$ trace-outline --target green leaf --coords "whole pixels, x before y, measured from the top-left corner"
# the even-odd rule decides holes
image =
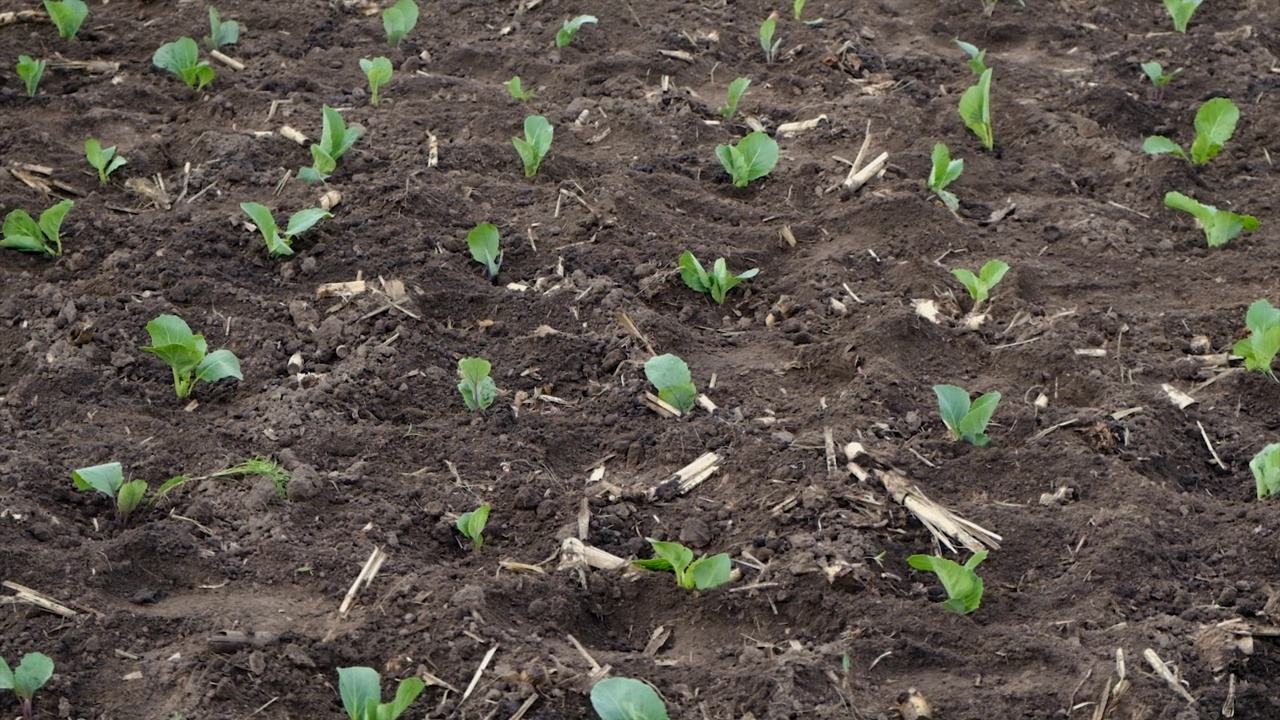
[[[671,564],[667,559],[660,557],[647,559],[637,559],[632,561],[632,565],[651,571],[673,571],[674,569]]]
[[[37,60],[25,55],[20,55],[16,68],[16,72],[23,81],[27,91],[28,97],[34,97],[38,89],[39,83],[45,70],[46,64],[44,60]]]
[[[487,409],[495,399],[497,391],[493,381],[489,376],[491,364],[483,358],[473,357],[459,360],[458,368],[462,381],[457,385],[467,407],[472,410]]]
[[[1001,398],[1001,394],[997,392],[992,392],[984,394],[972,402],[972,404],[957,428],[962,438],[976,446],[984,446],[988,444],[988,438],[984,432]]]
[[[729,84],[727,91],[727,102],[726,106],[719,108],[718,113],[727,119],[731,118],[736,114],[740,100],[747,90],[751,82],[750,78],[744,77],[738,77]]]
[[[1250,215],[1243,215],[1220,210],[1213,206],[1200,203],[1192,198],[1177,192],[1170,192],[1165,195],[1164,204],[1168,207],[1189,213],[1195,217],[1205,234],[1209,247],[1218,247],[1232,240],[1243,230],[1256,230],[1259,226],[1257,218]]]
[[[732,176],[735,187],[746,187],[750,181],[766,176],[773,170],[777,163],[779,155],[779,149],[776,141],[763,132],[755,131],[744,137],[734,146],[724,145],[717,146],[716,153],[725,169]]]
[[[383,11],[382,16],[384,28],[389,44],[397,46],[401,43],[406,35],[414,29],[418,20],[419,8],[414,0],[399,0],[393,6]]]
[[[385,57],[378,57],[373,59],[360,59],[359,64],[367,79],[370,89],[370,101],[372,105],[378,105],[380,101],[379,96],[379,89],[393,77],[393,67],[390,60]]]
[[[26,211],[19,209],[14,209],[6,216],[3,226],[4,239],[0,241],[0,247],[6,247],[28,252],[40,252],[54,255],[53,249],[47,246],[43,238],[43,234],[39,226]]]
[[[689,288],[698,292],[709,293],[711,288],[710,278],[696,257],[690,251],[686,251],[678,258],[678,265],[682,279]]]
[[[908,558],[909,565],[914,568],[932,572],[937,575],[949,597],[948,601],[941,603],[944,607],[961,614],[970,613],[979,608],[983,590],[983,583],[973,570],[987,557],[987,551],[981,551],[973,556],[963,566],[946,558],[923,555],[913,555]]]
[[[545,117],[537,115],[527,116],[524,122],[524,139],[513,137],[512,141],[523,162],[526,177],[534,177],[551,146],[554,135],[554,129]]]
[[[46,240],[53,244],[57,250],[56,254],[61,254],[60,228],[65,217],[74,205],[74,201],[64,200],[42,212],[38,225]]]
[[[555,39],[555,44],[557,48],[563,48],[569,45],[576,36],[584,24],[594,24],[598,22],[596,17],[588,15],[580,15],[573,18],[566,20],[556,34]]]
[[[989,101],[990,86],[992,79],[992,70],[988,68],[982,72],[977,84],[969,88],[962,94],[958,106],[959,113],[968,128],[977,135],[983,144],[988,150],[992,150],[994,145],[993,132],[991,124]]]
[[[224,378],[231,377],[239,380],[243,379],[239,360],[230,350],[220,349],[206,355],[198,364],[195,371],[195,378],[200,381],[212,383]]]
[[[9,689],[13,689],[13,673],[6,661],[0,656],[0,690]]]
[[[239,23],[232,21],[221,21],[218,11],[211,5],[208,10],[211,31],[211,35],[204,38],[205,46],[211,49],[216,49],[223,46],[235,44],[238,42],[241,30]]]
[[[157,67],[168,71],[176,75],[182,76],[183,71],[193,68],[197,65],[199,54],[199,48],[193,39],[189,37],[182,37],[175,41],[163,44],[153,55],[153,64]]]
[[[615,677],[598,681],[590,692],[592,707],[602,720],[669,720],[665,705],[656,691],[646,683],[634,679],[622,677]]]
[[[711,556],[705,556],[693,562],[689,567],[689,574],[692,578],[696,588],[701,590],[713,588],[729,582],[732,566],[729,555],[724,553]]]
[[[147,324],[146,328],[152,341],[152,346],[166,346],[173,345],[194,346],[196,337],[182,318],[169,314],[163,314],[154,319]]]
[[[987,288],[983,282],[972,271],[963,268],[951,269],[951,273],[963,284],[973,300],[975,305],[986,300],[988,296]]]
[[[293,254],[286,241],[279,237],[278,228],[270,209],[256,202],[243,202],[239,206],[245,214],[249,216],[252,222],[258,229],[265,241],[271,254]],[[281,245],[284,249],[279,249]]]
[[[1259,299],[1250,305],[1246,313],[1246,326],[1252,332],[1261,332],[1274,327],[1280,327],[1280,309],[1275,308],[1267,299]]]
[[[658,541],[652,538],[646,538],[658,556],[667,561],[671,566],[678,578],[682,577],[685,571],[693,561],[693,554],[690,549],[677,542]]]
[[[1266,446],[1253,457],[1249,466],[1255,478],[1257,497],[1260,499],[1267,496],[1280,493],[1280,443],[1274,443]]]
[[[19,665],[12,671],[12,689],[19,697],[29,701],[33,696],[52,676],[54,669],[54,663],[52,659],[43,653],[35,652],[24,655]]]
[[[1164,0],[1164,5],[1171,17],[1176,31],[1184,34],[1190,19],[1203,0]]]
[[[309,183],[316,183],[323,182],[329,175],[323,175],[313,167],[303,167],[298,170],[298,178],[303,181]],[[312,145],[313,153],[318,147]]]
[[[64,0],[57,2],[50,0],[45,0],[44,6],[50,18],[56,26],[62,39],[69,39],[74,38],[89,13],[88,5],[82,0]]]
[[[944,384],[932,386],[938,400],[940,413],[945,425],[949,428],[956,439],[961,437],[960,428],[965,416],[969,413],[971,405],[970,396],[966,390],[957,386]]]
[[[284,234],[286,238],[290,240],[294,237],[308,230],[321,220],[331,218],[332,214],[320,208],[307,208],[294,213],[290,218]]]
[[[381,679],[376,670],[367,667],[338,668],[340,693],[344,708],[351,720],[364,720],[364,710],[369,702],[377,703],[381,696]]]
[[[974,74],[980,76],[988,69],[985,63],[985,50],[981,50],[974,45],[957,39],[953,39],[953,43],[957,45],[970,58],[965,62]]]
[[[401,680],[398,686],[396,695],[389,707],[390,712],[386,720],[396,720],[412,704],[425,688],[425,683],[417,677],[409,677]]]
[[[500,238],[498,228],[491,223],[480,223],[468,233],[466,241],[474,260],[486,266],[490,279],[497,277],[502,261],[503,256],[500,247]]]
[[[330,106],[322,105],[322,132],[320,145],[324,156],[334,164],[327,168],[317,164],[317,169],[322,173],[332,172],[337,160],[350,149],[364,132],[364,127],[352,124],[349,128],[340,112]],[[412,2],[412,0],[401,0],[401,2]],[[313,144],[313,160],[315,155]]]
[[[1233,136],[1240,114],[1239,108],[1228,98],[1214,98],[1205,102],[1197,112],[1194,124],[1197,134],[1191,148],[1191,159],[1194,165],[1204,165],[1219,153],[1223,145]]]
[[[1189,213],[1197,219],[1203,227],[1211,221],[1212,212],[1217,209],[1202,204],[1190,197],[1178,192],[1174,191],[1166,193],[1164,203],[1167,207]]]
[[[763,21],[759,27],[758,34],[760,44],[766,55],[767,62],[772,62],[774,54],[778,45],[772,41],[776,30],[776,20],[772,15]]]
[[[710,292],[714,300],[719,304],[723,304],[728,291],[745,280],[755,277],[759,273],[758,268],[753,268],[735,276],[728,272],[725,258],[718,258],[713,265],[713,269],[710,274],[711,284]]]
[[[483,532],[490,514],[491,506],[486,504],[472,511],[463,514],[458,518],[456,525],[459,531],[465,536],[472,541],[474,548],[478,550],[483,544]]]
[[[121,517],[127,517],[140,505],[148,487],[146,481],[138,479],[125,483],[121,486],[116,499],[118,511]]]
[[[690,412],[696,403],[697,395],[696,387],[692,382],[670,385],[659,390],[658,396],[660,400],[678,409],[682,414]]]
[[[692,382],[691,374],[686,362],[671,353],[650,358],[645,364],[644,368],[647,379],[660,390],[667,387]]]
[[[527,100],[533,96],[535,91],[531,88],[527,90],[523,88],[522,81],[518,75],[512,77],[506,84],[509,93],[512,98],[521,101]]]
[[[124,483],[124,477],[121,462],[109,463],[77,469],[72,472],[72,477],[75,488],[82,491],[92,489],[114,500],[119,490]]]
[[[927,187],[937,193],[943,190],[960,176],[963,171],[964,163],[963,159],[952,160],[947,145],[943,143],[936,143],[931,155],[932,165]]]

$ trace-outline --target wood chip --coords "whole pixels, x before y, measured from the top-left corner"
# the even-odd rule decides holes
[[[828,120],[827,116],[824,114],[809,120],[789,122],[781,124],[777,127],[777,134],[785,138],[793,137],[798,133],[815,129]],[[887,160],[887,153],[885,157]]]
[[[242,71],[247,67],[244,63],[226,55],[218,50],[213,50],[208,53],[212,58],[236,71]]]
[[[354,281],[321,284],[317,287],[316,296],[319,299],[334,297],[348,298],[366,291],[366,282],[362,280],[356,280]]]
[[[339,608],[339,615],[344,618],[349,611],[360,591],[370,584],[388,556],[380,547],[375,547],[345,596]]]
[[[1180,409],[1184,409],[1197,402],[1197,400],[1188,394],[1182,391],[1170,384],[1165,383],[1160,386],[1171,403]]]

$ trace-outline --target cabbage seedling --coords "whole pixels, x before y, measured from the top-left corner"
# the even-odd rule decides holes
[[[730,83],[727,90],[727,104],[717,110],[719,114],[727,119],[731,119],[737,112],[740,99],[747,90],[750,84],[751,80],[745,77],[739,77]]]
[[[1169,85],[1173,78],[1182,72],[1181,68],[1175,70],[1169,73],[1164,72],[1162,64],[1156,61],[1141,63],[1140,67],[1153,86],[1154,90],[1152,99],[1157,103],[1162,102],[1164,98],[1165,88]]]
[[[3,225],[3,239],[0,239],[0,246],[14,249],[25,252],[39,252],[55,258],[63,253],[60,235],[61,225],[66,215],[74,205],[74,201],[64,200],[45,210],[37,223],[25,210],[15,209],[6,216]]]
[[[961,96],[958,106],[958,112],[968,128],[977,136],[988,150],[992,150],[994,145],[993,130],[991,121],[989,101],[992,70],[988,68],[981,73],[977,84],[967,89]]]
[[[927,183],[928,189],[934,192],[949,210],[956,212],[959,207],[958,199],[955,194],[945,189],[950,184],[961,176],[965,162],[961,159],[951,160],[949,149],[944,143],[936,143],[931,156],[932,164],[931,170]]]
[[[1267,496],[1280,493],[1280,443],[1273,443],[1266,446],[1254,456],[1250,462],[1250,468],[1255,478],[1257,497],[1261,499]]]
[[[1176,31],[1180,33],[1185,33],[1188,24],[1195,11],[1201,4],[1204,0],[1164,0],[1164,5],[1173,22]]]
[[[72,477],[75,488],[82,491],[95,490],[113,500],[116,507],[116,519],[118,523],[126,523],[131,513],[139,507],[148,488],[146,481],[139,479],[125,482],[121,463],[115,462],[78,469],[72,472]]]
[[[1192,215],[1204,232],[1209,247],[1218,247],[1237,237],[1242,230],[1254,231],[1259,227],[1259,222],[1255,216],[1234,213],[1201,203],[1190,197],[1172,190],[1165,195],[1164,204],[1168,207],[1186,212]]]
[[[64,39],[74,38],[89,13],[88,5],[82,0],[44,0],[44,6],[50,18],[56,26],[60,37]]]
[[[288,224],[284,232],[280,232],[270,210],[261,204],[254,202],[244,202],[239,207],[249,216],[264,238],[270,255],[274,257],[292,255],[293,251],[291,247],[293,238],[309,229],[321,220],[332,217],[331,213],[319,208],[308,208],[297,212],[290,216]]]
[[[474,551],[479,551],[484,542],[483,531],[486,525],[492,507],[487,504],[479,507],[475,510],[464,513],[456,520],[456,527],[461,533],[470,540]]]
[[[736,145],[717,145],[715,152],[725,170],[732,176],[734,187],[744,188],[752,181],[768,175],[776,166],[779,155],[778,143],[764,132],[755,131],[742,138]]]
[[[690,251],[686,251],[679,257],[678,264],[682,278],[686,285],[697,292],[709,293],[718,304],[723,304],[727,292],[739,283],[752,278],[758,274],[758,268],[753,268],[737,275],[732,275],[727,269],[725,258],[719,258],[714,262],[712,271],[708,273],[694,255]]]
[[[1163,136],[1153,136],[1146,138],[1143,144],[1143,151],[1153,155],[1169,153],[1175,154],[1197,166],[1203,165],[1218,154],[1225,143],[1232,137],[1240,115],[1239,108],[1228,98],[1214,98],[1205,102],[1196,113],[1194,124],[1196,134],[1189,155],[1178,144]]]
[[[985,55],[986,51],[978,48],[976,46],[958,39],[953,39],[953,41],[969,58],[966,63],[973,73],[980,77],[987,69],[985,62]]]
[[[509,94],[512,98],[522,102],[529,100],[535,93],[534,88],[524,89],[521,78],[517,75],[512,77],[505,85],[508,90]]]
[[[128,162],[121,156],[116,155],[114,146],[103,149],[97,139],[90,138],[85,144],[85,150],[86,158],[90,164],[97,172],[101,184],[106,185],[112,173]]]
[[[974,312],[988,298],[991,290],[998,284],[1009,269],[1009,265],[997,259],[987,261],[976,276],[972,271],[962,268],[952,269],[952,273],[966,288],[974,302]]]
[[[962,439],[971,444],[980,447],[988,445],[990,438],[984,432],[1002,396],[999,392],[986,393],[971,402],[969,393],[962,388],[952,385],[935,385],[933,389],[937,397],[941,416],[954,439]]]
[[[913,555],[908,558],[909,565],[915,569],[933,572],[941,581],[949,599],[940,603],[941,606],[959,614],[968,614],[979,608],[983,593],[983,581],[973,570],[986,559],[988,552],[984,550],[976,553],[963,565],[943,557],[924,555]]]
[[[680,358],[671,353],[650,358],[645,364],[644,369],[646,377],[658,390],[658,398],[676,408],[683,414],[693,409],[697,396],[697,391],[686,363]]]
[[[383,23],[388,42],[391,46],[399,46],[407,34],[413,30],[418,20],[419,8],[414,0],[398,0],[393,6],[383,11],[382,16]]]
[[[238,358],[230,350],[222,349],[207,354],[207,344],[202,334],[193,334],[188,325],[181,317],[164,313],[146,324],[146,328],[153,344],[139,349],[154,354],[171,367],[176,395],[180,398],[188,398],[197,380],[212,383],[227,377],[243,380]]]
[[[776,30],[777,18],[777,14],[773,13],[763,21],[758,30],[758,36],[761,46],[765,53],[767,64],[772,64],[776,59],[777,52],[782,42],[780,38],[774,42],[774,37]]]
[[[491,364],[488,360],[477,357],[471,357],[458,360],[458,369],[461,380],[457,387],[463,398],[466,407],[471,410],[483,410],[489,408],[496,396],[497,390],[493,380],[489,375],[491,368]]]
[[[666,707],[658,693],[647,683],[630,678],[616,677],[599,681],[592,688],[590,697],[593,708],[602,720],[669,720]]]
[[[793,0],[793,16],[795,20],[800,21],[802,20],[802,16],[803,10],[806,4],[806,0]]]
[[[238,42],[241,30],[240,24],[235,21],[222,21],[218,12],[214,7],[210,6],[208,12],[211,34],[203,38],[205,46],[212,50],[228,45],[232,45]]]
[[[526,177],[534,177],[538,171],[543,160],[551,147],[554,135],[554,129],[544,116],[537,115],[527,116],[524,122],[524,138],[512,137],[512,142],[524,165],[524,172]]]
[[[199,61],[199,47],[191,37],[182,37],[176,41],[164,44],[153,54],[153,64],[158,68],[169,71],[180,78],[191,89],[199,91],[215,79],[216,73],[207,61]]]
[[[1280,351],[1280,311],[1264,298],[1252,303],[1247,310],[1245,321],[1250,336],[1234,343],[1232,353],[1244,359],[1246,369],[1263,373],[1276,380],[1271,367],[1276,354]]]
[[[366,76],[370,90],[370,103],[376,107],[379,103],[379,88],[391,80],[393,72],[392,64],[387,57],[378,57],[371,60],[363,58],[359,60],[359,65]]]
[[[414,677],[402,679],[398,685],[396,695],[391,703],[380,703],[381,695],[381,678],[377,671],[368,667],[348,667],[338,668],[339,680],[339,689],[344,708],[351,720],[397,720],[417,698],[425,688],[425,683],[421,679]]]
[[[636,566],[653,571],[673,571],[678,586],[687,589],[710,589],[730,582],[731,560],[726,553],[694,559],[692,551],[680,543],[659,541],[652,538],[646,538],[653,548],[658,557],[651,559],[643,559],[632,561]]]
[[[310,145],[313,162],[313,167],[299,169],[298,177],[306,182],[321,182],[327,179],[336,169],[337,160],[350,149],[365,132],[362,126],[355,124],[347,126],[341,114],[325,104],[322,108],[322,130],[320,143]]]
[[[28,96],[34,98],[47,65],[44,60],[38,60],[25,55],[20,55],[16,68],[17,73],[24,83]]]
[[[565,20],[562,26],[557,32],[555,38],[555,44],[557,48],[563,48],[570,45],[584,24],[596,24],[598,21],[595,16],[587,15],[580,15],[569,19]]]
[[[0,689],[11,689],[19,697],[24,720],[31,720],[33,716],[33,696],[52,676],[54,668],[53,660],[42,653],[37,652],[25,654],[17,667],[11,670],[5,659],[0,658]]]
[[[468,233],[466,241],[474,260],[486,266],[490,280],[496,280],[504,256],[500,248],[500,239],[499,232],[496,226],[490,223],[480,223]]]

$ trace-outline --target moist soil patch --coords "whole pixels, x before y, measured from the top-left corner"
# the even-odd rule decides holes
[[[898,699],[914,688],[941,718],[1280,718],[1279,651],[1270,636],[1280,564],[1275,503],[1256,500],[1248,462],[1280,429],[1280,386],[1266,376],[1207,362],[1242,337],[1245,307],[1276,292],[1275,93],[1280,11],[1256,0],[1206,2],[1185,34],[1175,34],[1159,3],[1135,0],[999,3],[989,17],[972,1],[808,2],[803,25],[785,7],[759,2],[424,2],[419,26],[398,49],[386,46],[379,18],[338,2],[225,0],[217,9],[247,28],[210,87],[196,93],[149,63],[161,43],[208,32],[201,3],[97,2],[78,40],[62,41],[47,21],[0,26],[0,56],[119,63],[107,72],[51,66],[34,100],[8,71],[0,88],[0,206],[38,211],[72,197],[60,259],[0,251],[0,579],[37,590],[77,612],[64,618],[19,602],[0,608],[0,656],[46,652],[58,669],[36,700],[38,718],[340,718],[336,667],[368,664],[389,677],[435,678],[407,717],[513,718],[590,718],[590,679],[609,673],[652,682],[678,718],[911,718]],[[1003,538],[980,569],[986,595],[971,616],[945,611],[938,579],[909,568],[907,556],[939,550],[929,531],[873,478],[863,483],[826,452],[826,430],[838,448],[855,441],[931,499]],[[685,592],[663,573],[560,569],[562,541],[582,541],[623,558],[650,556],[645,537],[682,541],[700,553],[729,552],[741,577],[718,590]],[[147,321],[169,312],[242,360],[244,380],[197,386],[194,406],[175,397],[168,368],[144,351]],[[1159,133],[1189,145],[1195,108],[1212,96],[1233,97],[1243,112],[1234,140],[1205,168],[1140,152],[1142,137]],[[71,470],[115,460],[154,487],[177,474],[194,478],[119,524],[104,497],[73,490]],[[750,130],[822,117],[815,128],[779,139],[782,159],[769,177],[735,189],[713,153]],[[649,351],[681,355],[715,408],[667,419],[642,404]],[[287,124],[315,141],[326,103],[367,129],[324,187],[296,180],[310,152],[277,132]],[[940,382],[1003,395],[985,449],[949,440],[930,389]],[[342,194],[333,216],[295,241],[293,257],[271,259],[238,204],[261,201],[281,217],[316,204],[327,189]],[[954,110],[972,77],[955,37],[987,49],[996,149],[985,152]],[[1168,190],[1261,218],[1262,228],[1211,251],[1189,217],[1162,207]],[[684,286],[674,263],[682,251],[761,273],[717,304]],[[1012,265],[976,331],[960,322],[971,303],[948,271],[994,258]],[[501,396],[487,412],[467,412],[456,388],[458,358],[487,357]],[[955,216],[922,188],[936,141],[966,162]],[[556,126],[554,145],[536,178],[525,178],[510,140],[533,113]],[[505,258],[495,284],[469,256],[464,235],[480,221],[499,226]],[[707,451],[719,454],[718,471],[688,493],[648,492]],[[358,59],[386,54],[397,68],[380,107],[370,107]],[[870,125],[867,160],[887,151],[886,170],[855,193],[840,187]],[[458,515],[488,502],[493,508],[482,549],[473,552],[452,526]],[[81,154],[90,136],[129,161],[102,187]],[[210,476],[258,454],[279,459],[290,479]],[[1137,66],[1151,58],[1184,71],[1155,103]],[[344,618],[338,606],[375,547],[388,556]],[[781,11],[779,60],[766,64],[755,30],[770,11]],[[562,50],[552,42],[561,21],[583,11],[599,17]],[[729,80],[752,78],[737,118],[718,116]],[[1176,672],[1189,704],[1141,659],[1149,648]],[[1100,716],[1095,706],[1117,682],[1117,652],[1127,670],[1118,701]],[[318,298],[318,286],[360,279],[366,291]],[[45,165],[46,195],[8,170]],[[515,74],[538,92],[522,105],[502,87]],[[1192,392],[1196,404],[1176,408],[1161,386]],[[940,325],[916,314],[918,298],[939,304]],[[17,715],[16,699],[3,694],[0,714]]]

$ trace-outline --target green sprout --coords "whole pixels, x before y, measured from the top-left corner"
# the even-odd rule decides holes
[[[974,45],[957,39],[953,39],[953,43],[957,45],[970,58],[965,62],[975,75],[980,77],[987,69],[985,62],[985,55],[986,51],[978,48]]]
[[[1250,336],[1236,342],[1232,348],[1232,353],[1243,358],[1246,370],[1264,373],[1275,381],[1276,377],[1271,367],[1277,352],[1280,352],[1280,310],[1271,305],[1265,298],[1252,303],[1247,310],[1245,321]]]
[[[680,358],[671,353],[650,358],[644,365],[645,376],[658,390],[659,399],[677,409],[682,415],[692,410],[697,398],[697,391],[687,364]]]
[[[203,38],[204,45],[211,50],[214,50],[227,45],[233,45],[238,42],[241,31],[241,25],[235,21],[222,21],[217,10],[210,5],[208,12],[211,34]]]
[[[0,658],[0,689],[12,689],[19,699],[24,720],[33,720],[33,696],[52,676],[54,669],[54,661],[42,653],[36,652],[25,654],[16,668],[11,670],[5,659]]]
[[[62,255],[62,244],[60,234],[61,225],[65,217],[74,205],[74,201],[64,200],[45,210],[36,222],[25,210],[15,209],[6,215],[3,225],[3,239],[0,239],[0,247],[10,248],[25,252],[37,252],[56,257]]]
[[[974,303],[973,309],[975,313],[980,305],[989,297],[990,292],[1001,280],[1009,269],[1007,264],[997,259],[993,259],[984,264],[976,276],[972,271],[962,268],[952,269],[952,273],[965,287]]]
[[[50,18],[56,26],[62,39],[73,39],[90,12],[84,0],[44,0],[44,6]]]
[[[544,116],[532,115],[525,118],[524,125],[525,138],[512,137],[512,142],[523,163],[525,177],[535,177],[546,155],[549,151],[554,137],[554,129]]]
[[[511,97],[516,100],[523,102],[532,98],[535,93],[535,88],[524,89],[521,78],[517,75],[512,77],[505,85]]]
[[[474,551],[479,551],[484,541],[483,532],[490,514],[491,505],[485,504],[472,511],[467,512],[458,517],[456,524],[457,529],[470,540]]]
[[[1173,22],[1176,31],[1180,33],[1185,33],[1189,22],[1196,9],[1200,6],[1203,0],[1164,0],[1164,5]]]
[[[985,430],[1002,396],[999,392],[986,393],[971,402],[970,394],[962,388],[952,385],[935,385],[933,389],[937,397],[941,417],[955,440],[962,439],[974,446],[982,447],[989,444],[990,439]]]
[[[947,145],[938,142],[934,147],[931,158],[932,162],[931,172],[927,181],[927,188],[935,193],[948,209],[955,213],[959,208],[959,201],[955,194],[945,189],[950,184],[961,176],[965,162],[961,159],[952,160]]]
[[[599,681],[591,689],[590,698],[593,708],[602,720],[669,720],[667,710],[660,696],[650,685],[641,681],[624,677],[614,677]]]
[[[322,105],[322,129],[320,142],[310,146],[313,162],[313,166],[299,169],[298,177],[305,182],[321,182],[327,179],[336,169],[338,159],[349,150],[365,131],[362,126],[355,124],[347,126],[341,114],[327,105]]]
[[[503,258],[503,254],[500,248],[500,238],[498,228],[491,223],[480,223],[467,234],[466,241],[469,249],[474,260],[486,266],[490,280],[496,280]]]
[[[1194,124],[1196,135],[1189,154],[1178,144],[1163,136],[1153,136],[1146,138],[1143,144],[1144,152],[1154,155],[1167,153],[1176,155],[1198,166],[1205,165],[1220,152],[1224,144],[1232,137],[1240,116],[1239,108],[1228,98],[1214,98],[1203,103],[1196,113]]]
[[[379,89],[392,78],[393,70],[390,60],[385,57],[378,57],[371,60],[363,58],[359,60],[359,65],[366,76],[370,90],[370,103],[375,106],[379,105]]]
[[[491,364],[487,359],[476,357],[471,357],[458,360],[458,369],[461,380],[457,386],[467,408],[473,411],[478,410],[484,410],[490,407],[496,397],[497,389],[489,374],[491,370]]]
[[[24,83],[28,97],[35,97],[39,84],[46,68],[46,61],[38,60],[25,55],[20,55],[16,68],[17,73]]]
[[[974,554],[964,565],[943,557],[924,555],[913,555],[908,558],[909,565],[915,569],[932,572],[937,575],[948,595],[949,599],[940,603],[941,606],[959,614],[968,614],[979,608],[983,593],[983,581],[973,570],[987,557],[988,552],[984,550]]]
[[[177,315],[163,314],[147,323],[146,328],[152,342],[151,346],[141,347],[142,351],[155,354],[172,368],[176,396],[187,399],[197,381],[212,383],[230,376],[238,380],[243,379],[238,358],[229,350],[221,349],[207,354],[207,344],[203,335],[193,334],[186,322]]]
[[[724,553],[694,559],[692,550],[677,542],[667,542],[646,538],[659,557],[632,561],[635,566],[652,571],[673,571],[678,587],[689,589],[709,589],[728,583],[730,579],[731,563],[729,555]]]
[[[740,99],[746,92],[751,82],[750,78],[740,77],[732,81],[729,85],[727,91],[727,104],[717,110],[719,114],[727,119],[731,119],[737,112]]]
[[[346,667],[338,668],[339,680],[339,689],[344,708],[351,720],[397,720],[417,698],[425,688],[425,683],[417,677],[401,679],[395,697],[391,703],[380,703],[381,695],[381,678],[377,671],[368,667]]]
[[[126,483],[121,463],[114,462],[78,469],[72,472],[73,483],[76,489],[81,491],[94,490],[106,496],[115,502],[116,514],[116,521],[122,524],[127,523],[131,513],[139,507],[148,488],[147,482],[138,478]]]
[[[1167,207],[1191,214],[1202,229],[1209,247],[1218,247],[1237,237],[1241,231],[1253,231],[1259,227],[1259,222],[1255,216],[1235,213],[1219,209],[1214,206],[1201,203],[1190,197],[1176,191],[1172,191],[1165,194],[1164,203]]]
[[[283,233],[280,232],[269,208],[255,202],[245,202],[240,205],[243,212],[247,214],[264,238],[269,254],[273,257],[292,255],[293,251],[291,246],[294,237],[308,230],[321,220],[332,217],[331,213],[319,208],[309,208],[301,210],[291,215]]]
[[[288,496],[288,484],[291,478],[290,472],[279,462],[273,458],[265,455],[258,455],[239,464],[212,473],[209,477],[217,478],[226,477],[265,477],[271,480],[276,489],[278,497],[285,500]]]
[[[767,176],[775,167],[778,161],[779,153],[778,143],[765,132],[755,131],[743,137],[736,145],[717,145],[715,152],[717,157],[728,174],[732,177],[734,186],[739,188],[746,187],[751,181]]]
[[[806,4],[806,0],[793,0],[793,18],[798,21],[802,21],[802,16],[803,10]]]
[[[1156,61],[1141,63],[1140,67],[1144,74],[1149,80],[1154,88],[1153,99],[1157,103],[1163,101],[1165,89],[1177,75],[1183,72],[1181,68],[1168,73],[1164,72],[1162,64]]]
[[[176,41],[164,44],[153,54],[153,64],[160,69],[166,70],[179,77],[191,90],[200,91],[215,79],[216,73],[207,61],[199,61],[199,47],[191,37],[181,37]]]
[[[578,33],[585,24],[596,24],[598,21],[595,16],[587,15],[580,15],[569,19],[565,20],[562,26],[557,32],[555,36],[555,44],[557,48],[563,48],[571,44]]]
[[[1253,457],[1249,466],[1255,478],[1257,497],[1261,499],[1267,496],[1280,493],[1280,443],[1273,443],[1266,446]]]
[[[774,36],[776,31],[777,19],[777,14],[773,13],[761,23],[758,32],[758,37],[762,48],[765,53],[767,64],[772,64],[776,59],[778,50],[782,41],[780,38],[774,42]]]
[[[756,276],[759,271],[757,267],[736,275],[731,274],[727,269],[725,258],[719,258],[714,262],[712,271],[708,273],[694,255],[689,251],[685,251],[679,258],[678,263],[683,281],[690,288],[698,292],[709,293],[718,304],[723,304],[727,292],[740,283]]]
[[[989,102],[992,77],[992,70],[988,68],[981,73],[977,84],[966,89],[959,100],[958,111],[965,124],[981,141],[985,148],[992,150],[994,145],[994,141]]]
[[[85,142],[85,150],[86,158],[90,164],[97,172],[101,184],[106,185],[109,180],[109,176],[116,170],[127,163],[126,158],[116,155],[114,146],[103,149],[98,140],[91,138]]]
[[[398,0],[392,7],[385,9],[382,13],[383,26],[389,44],[393,46],[399,46],[403,40],[415,27],[419,17],[419,8],[415,0]]]

